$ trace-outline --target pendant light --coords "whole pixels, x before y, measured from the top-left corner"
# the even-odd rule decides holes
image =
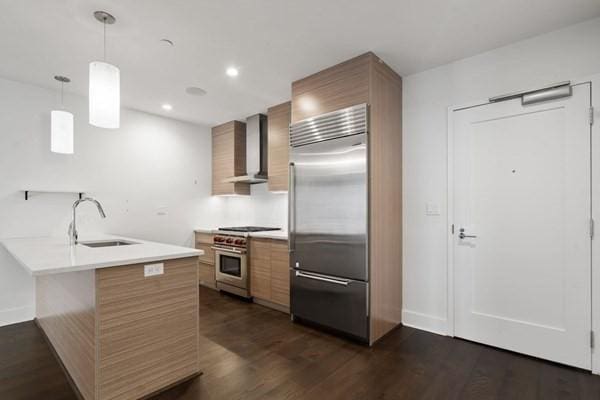
[[[55,76],[54,79],[60,82],[61,88],[61,105],[60,110],[55,110],[51,111],[51,151],[55,153],[68,154],[73,154],[74,150],[74,135],[73,131],[74,119],[73,114],[64,110],[64,84],[70,82],[69,78],[62,76]]]
[[[95,61],[90,63],[89,68],[89,123],[97,127],[115,129],[120,127],[120,70],[115,66],[106,62],[106,25],[115,23],[116,19],[111,15],[103,11],[95,11],[94,16],[99,22],[103,23],[104,33],[104,56],[103,61]]]

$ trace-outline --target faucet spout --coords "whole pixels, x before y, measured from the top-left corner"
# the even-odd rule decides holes
[[[85,197],[74,202],[72,209],[72,220],[69,226],[68,233],[70,240],[70,245],[73,246],[77,245],[78,241],[78,232],[76,226],[76,215],[77,215],[76,211],[78,206],[82,203],[87,201],[91,202],[95,204],[101,217],[102,218],[106,218],[106,215],[101,204],[96,200],[89,197]]]

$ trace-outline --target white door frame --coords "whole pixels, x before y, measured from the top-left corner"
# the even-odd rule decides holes
[[[465,104],[447,107],[447,250],[447,335],[455,337],[454,294],[454,239],[452,228],[454,221],[454,206],[453,202],[454,194],[453,164],[454,130],[454,112],[469,108],[491,104],[488,99],[476,101]],[[592,319],[591,323],[592,329],[596,334],[596,345],[592,352],[592,373],[600,375],[600,293],[594,293],[600,290],[600,261],[593,256],[600,251],[600,198],[600,182],[592,177],[600,176],[600,162],[592,163],[591,170],[592,217],[596,222],[596,239],[592,241],[591,294]],[[597,158],[600,153],[600,109],[596,106],[594,112],[596,120],[592,126],[592,136],[591,151]],[[591,87],[600,87],[600,73],[584,79],[571,79],[571,85],[591,82]],[[600,90],[592,90],[591,97],[591,105],[600,105]]]

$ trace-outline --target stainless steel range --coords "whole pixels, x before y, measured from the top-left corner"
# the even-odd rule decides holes
[[[232,293],[245,298],[250,298],[250,284],[248,262],[248,233],[254,232],[279,230],[279,228],[272,228],[247,226],[245,227],[235,227],[219,228],[218,232],[214,236],[212,249],[215,250],[215,262],[216,284],[218,289]]]

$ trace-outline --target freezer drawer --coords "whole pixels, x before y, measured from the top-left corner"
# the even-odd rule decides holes
[[[294,239],[294,250],[291,255],[292,268],[308,271],[318,274],[329,275],[358,280],[368,280],[366,261],[367,256],[366,247],[366,235],[306,234],[295,234]]]
[[[368,282],[345,279],[298,270],[291,270],[291,313],[296,317],[338,330],[364,340],[368,342]]]

